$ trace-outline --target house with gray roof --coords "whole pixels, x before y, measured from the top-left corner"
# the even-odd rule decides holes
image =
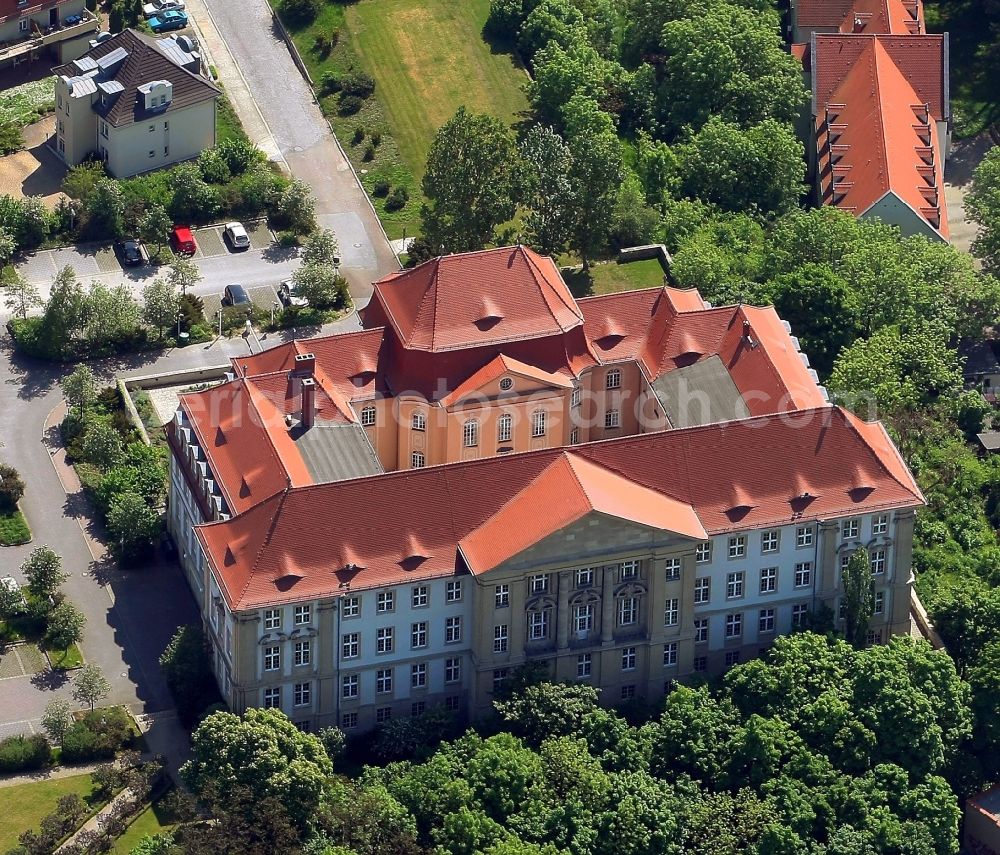
[[[123,178],[193,158],[216,143],[216,104],[220,91],[203,72],[203,61],[191,41],[182,37],[157,40],[129,29],[97,45],[77,59],[53,69],[56,79],[56,152],[70,167],[95,154],[103,160],[110,175]]]

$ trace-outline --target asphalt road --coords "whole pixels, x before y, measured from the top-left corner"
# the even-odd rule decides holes
[[[258,107],[292,173],[311,187],[317,201],[317,218],[322,226],[333,230],[339,239],[343,261],[342,271],[350,283],[352,295],[357,298],[370,296],[373,281],[399,269],[397,260],[364,193],[281,38],[276,29],[266,0],[203,0],[215,25],[239,67]]]

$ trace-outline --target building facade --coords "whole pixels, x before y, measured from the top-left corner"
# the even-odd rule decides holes
[[[670,681],[699,673],[716,674],[759,653],[822,607],[840,613],[841,570],[853,552],[864,548],[871,559],[875,597],[872,642],[909,630],[913,519],[923,497],[884,430],[826,402],[793,338],[772,310],[707,307],[695,293],[661,289],[567,304],[565,317],[540,309],[540,336],[497,339],[496,323],[477,340],[462,329],[462,317],[477,325],[481,294],[449,320],[447,287],[434,296],[439,328],[418,334],[399,308],[419,319],[428,280],[402,274],[378,284],[364,332],[284,345],[235,362],[227,382],[185,397],[167,431],[172,451],[168,521],[209,633],[220,689],[232,709],[278,706],[303,727],[366,728],[440,704],[472,717],[488,711],[495,688],[524,662],[544,662],[552,678],[595,684],[606,703],[660,696]],[[495,311],[509,319],[538,292],[532,277],[513,277],[506,290],[490,287]],[[481,282],[498,258],[506,270],[528,255],[518,247],[481,255],[456,281]],[[453,349],[428,349],[444,332]],[[434,364],[429,375],[414,369],[422,359]],[[553,316],[566,330],[545,329]]]
[[[37,3],[26,0],[0,0],[0,67],[10,67],[48,57],[55,57],[58,62],[72,61],[87,50],[89,37],[99,29],[99,19],[86,8],[85,0],[43,0]]]

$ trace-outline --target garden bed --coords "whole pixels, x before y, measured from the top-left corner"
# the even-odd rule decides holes
[[[13,511],[7,510],[0,511],[0,545],[7,546],[20,545],[30,542],[32,538],[31,530],[23,514],[19,508],[15,508]]]

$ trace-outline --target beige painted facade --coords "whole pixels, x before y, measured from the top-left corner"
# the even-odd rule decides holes
[[[7,16],[0,21],[0,67],[41,59],[43,54],[60,62],[72,61],[88,49],[90,36],[98,30],[99,20],[85,8],[85,0],[63,0],[52,4],[35,4],[27,3],[19,13]],[[78,15],[82,17],[82,21],[70,26],[65,25],[65,18]]]

